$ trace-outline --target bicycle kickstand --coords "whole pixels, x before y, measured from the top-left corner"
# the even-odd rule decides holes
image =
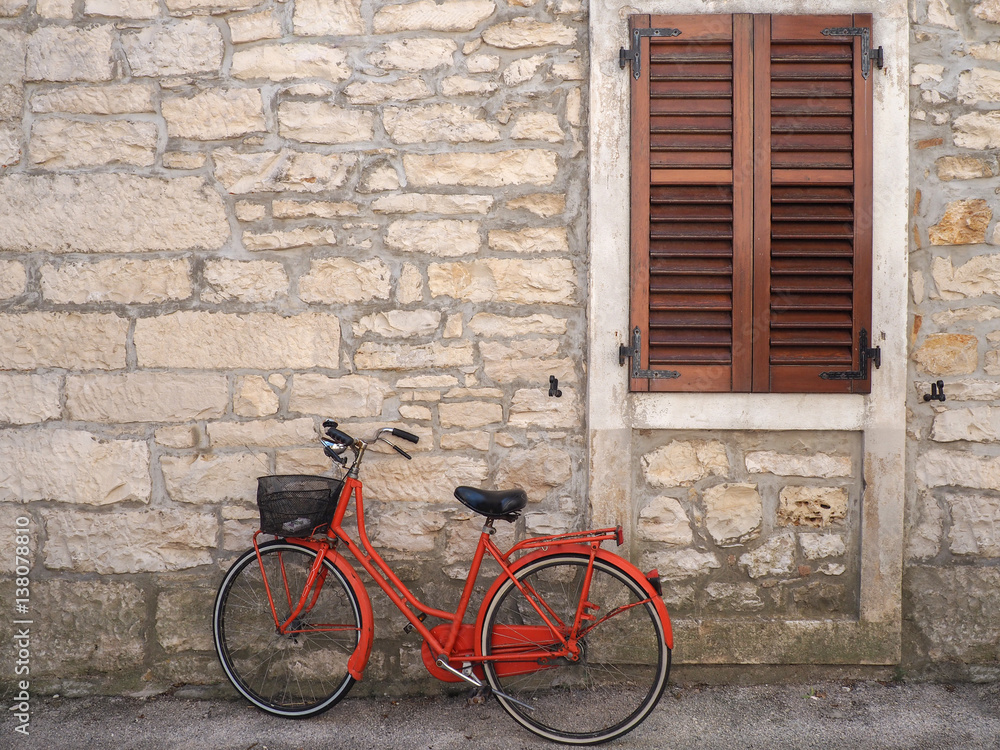
[[[468,675],[460,671],[453,668],[448,662],[446,658],[442,656],[436,660],[436,665],[478,688],[490,688],[473,675]],[[496,690],[492,690],[493,693],[510,701],[530,711],[535,711],[534,707],[500,691]]]

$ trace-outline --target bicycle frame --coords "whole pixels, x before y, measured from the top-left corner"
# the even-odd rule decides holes
[[[263,568],[256,532],[253,539],[277,631],[285,635],[304,631],[293,627],[301,613],[314,605],[328,573],[322,564],[325,558],[344,574],[358,593],[364,626],[347,668],[355,679],[360,679],[372,648],[374,613],[360,578],[336,546],[341,542],[423,638],[433,663],[444,668],[435,671],[425,657],[425,664],[434,676],[451,682],[463,679],[459,670],[489,661],[507,673],[524,673],[544,669],[546,662],[560,658],[579,659],[578,641],[597,624],[630,607],[653,602],[661,615],[668,647],[673,648],[670,621],[663,602],[644,575],[626,561],[600,548],[603,541],[622,543],[622,527],[602,529],[527,539],[502,552],[492,541],[493,519],[486,519],[456,611],[450,612],[423,604],[405,585],[372,546],[365,529],[362,483],[353,473],[346,477],[333,519],[324,537],[311,537],[288,540],[317,552],[303,591],[296,601],[286,579],[281,581],[291,614],[280,622],[270,585]],[[471,650],[468,643],[472,626],[464,621],[483,559],[488,554],[502,569],[483,601],[488,602],[504,581],[511,580],[546,625],[506,627],[519,642],[530,641],[534,647],[513,647],[513,636],[506,652],[483,655],[480,650],[484,611],[478,614]],[[589,557],[581,594],[572,623],[563,623],[549,606],[529,587],[517,580],[516,570],[556,549]],[[599,615],[589,610],[597,608],[587,600],[596,558],[613,562],[642,584],[648,599]],[[341,524],[354,497],[360,548]],[[445,623],[429,629],[421,620],[429,615]],[[311,625],[310,630],[333,630],[337,625]],[[529,552],[515,561],[512,556],[522,552]]]

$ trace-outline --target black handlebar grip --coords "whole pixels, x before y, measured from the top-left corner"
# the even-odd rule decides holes
[[[339,430],[334,428],[329,428],[326,434],[332,439],[340,443],[348,445],[352,445],[356,442],[354,438]]]
[[[392,428],[392,434],[396,437],[406,440],[415,444],[419,442],[419,437],[413,434],[398,428]]]

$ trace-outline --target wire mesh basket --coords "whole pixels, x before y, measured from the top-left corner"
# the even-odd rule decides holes
[[[343,480],[320,476],[300,475],[259,476],[258,481],[257,503],[260,515],[260,527],[262,532],[283,537],[308,536],[329,523],[333,516],[343,485]]]

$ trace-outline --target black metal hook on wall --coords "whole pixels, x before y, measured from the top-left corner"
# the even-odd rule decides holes
[[[924,394],[923,399],[926,402],[933,400],[944,402],[946,398],[944,391],[944,385],[943,380],[938,380],[937,382],[931,384],[931,394]]]
[[[554,376],[550,374],[549,381],[549,388],[548,395],[551,397],[562,397],[562,391],[558,387],[558,379]]]

